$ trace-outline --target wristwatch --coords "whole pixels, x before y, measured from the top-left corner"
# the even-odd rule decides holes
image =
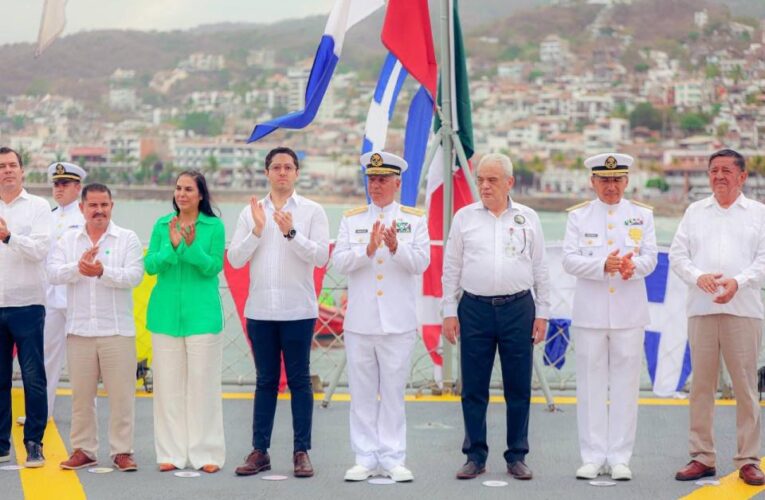
[[[283,235],[287,240],[292,240],[296,235],[297,234],[295,229],[293,228],[291,228],[287,233]]]

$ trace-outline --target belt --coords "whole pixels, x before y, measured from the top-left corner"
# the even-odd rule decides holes
[[[490,304],[493,306],[499,306],[504,305],[524,297],[530,293],[529,289],[511,295],[491,296],[481,296],[470,293],[466,291],[463,291],[464,296],[474,300]]]

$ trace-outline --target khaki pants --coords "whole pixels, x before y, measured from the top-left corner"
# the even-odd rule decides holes
[[[72,449],[82,449],[84,453],[93,459],[97,459],[98,443],[98,427],[95,398],[100,375],[108,395],[109,409],[109,441],[111,458],[117,454],[133,452],[134,405],[136,376],[136,356],[135,337],[119,336],[87,337],[70,334],[67,338],[67,359],[72,390],[72,417],[70,437]]]
[[[693,370],[690,395],[690,423],[689,450],[692,458],[708,466],[715,466],[715,455],[713,431],[714,406],[717,387],[720,353],[730,374],[736,400],[737,452],[734,458],[734,465],[738,468],[747,464],[759,464],[760,438],[760,410],[757,386],[757,361],[761,343],[762,320],[723,314],[690,317],[688,323],[692,366]]]

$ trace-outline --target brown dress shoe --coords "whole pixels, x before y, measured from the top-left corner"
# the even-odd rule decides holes
[[[69,459],[60,463],[60,468],[67,470],[77,470],[92,466],[97,465],[97,461],[91,458],[80,449],[75,449]]]
[[[294,477],[311,477],[315,474],[309,457],[307,451],[299,451],[294,453],[293,459],[294,467]]]
[[[696,460],[692,460],[675,474],[675,479],[679,481],[694,481],[705,477],[717,475],[715,467],[710,467]]]
[[[529,468],[523,461],[519,460],[511,463],[507,463],[507,472],[511,475],[516,479],[523,480],[530,480],[533,476],[532,472]]]
[[[456,478],[464,480],[465,479],[474,479],[479,475],[485,473],[485,465],[480,465],[473,461],[469,460],[456,472]]]
[[[173,464],[167,463],[161,463],[157,465],[160,472],[167,472],[172,471],[177,469]]]
[[[761,470],[758,464],[746,464],[740,468],[739,472],[739,476],[746,484],[756,486],[765,485],[765,475]]]
[[[254,475],[260,472],[269,470],[271,469],[270,460],[270,456],[262,451],[255,449],[245,458],[245,463],[235,469],[235,474],[239,476],[247,476]]]
[[[202,466],[201,470],[204,472],[209,474],[216,473],[220,470],[220,467],[216,465],[212,464],[207,464],[203,466]]]
[[[124,472],[135,471],[137,470],[137,465],[133,459],[131,454],[124,453],[115,455],[113,462],[117,469]]]

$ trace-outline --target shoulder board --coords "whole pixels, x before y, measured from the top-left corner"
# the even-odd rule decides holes
[[[58,210],[59,206],[54,207],[51,211],[52,212],[56,212],[54,211]]]
[[[649,210],[653,211],[654,207],[650,205],[640,202],[634,200],[630,200],[632,204],[636,205],[640,207],[645,208]]]
[[[348,217],[360,214],[364,212],[368,209],[368,205],[362,205],[364,206],[357,207],[344,211],[343,214],[346,217]]]
[[[425,210],[413,207],[403,206],[401,206],[400,209],[402,212],[420,217],[421,217],[425,214]]]
[[[568,212],[581,208],[585,207],[590,203],[589,199],[588,201],[583,202],[567,208],[566,211]]]

